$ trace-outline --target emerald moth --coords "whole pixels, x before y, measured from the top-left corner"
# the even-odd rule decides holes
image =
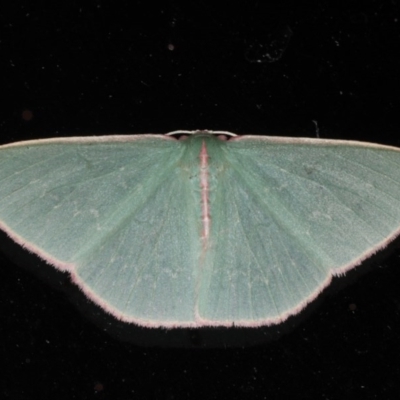
[[[279,323],[304,308],[330,283],[332,277],[343,274],[386,245],[400,233],[400,152],[398,148],[368,143],[319,139],[258,136],[239,136],[226,132],[198,131],[177,131],[167,135],[151,134],[60,138],[26,141],[0,146],[0,226],[11,238],[55,267],[70,274],[72,279],[92,301],[119,319],[148,327],[259,326]]]

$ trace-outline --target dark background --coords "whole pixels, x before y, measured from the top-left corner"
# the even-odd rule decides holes
[[[51,2],[19,1],[0,10],[0,143],[49,137],[123,133],[162,133],[182,129],[228,130],[234,133],[316,137],[368,141],[400,146],[399,90],[400,40],[398,2],[394,0],[279,2],[246,1],[237,6],[230,1],[218,2],[167,1],[162,6],[146,1],[98,2],[55,1]],[[241,398],[280,399],[285,397],[307,399],[387,399],[398,398],[400,373],[400,251],[397,244],[344,278],[336,279],[331,288],[299,318],[290,319],[284,326],[260,331],[256,340],[251,332],[235,344],[230,341],[231,332],[224,332],[207,349],[207,332],[183,332],[177,343],[166,332],[162,339],[146,341],[153,333],[138,329],[121,334],[124,328],[85,301],[64,276],[23,251],[2,234],[0,260],[0,333],[1,397],[7,399],[116,399]]]

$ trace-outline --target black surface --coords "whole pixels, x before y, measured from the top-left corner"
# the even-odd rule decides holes
[[[162,6],[141,2],[53,2],[20,1],[0,9],[0,93],[3,100],[0,110],[0,143],[36,138],[119,133],[163,133],[180,129],[208,129],[257,134],[316,137],[358,140],[400,145],[399,98],[400,45],[399,16],[395,1],[347,1],[279,2],[279,7],[268,2],[250,1],[237,6],[231,3],[167,2]],[[203,332],[183,332],[181,348],[171,347],[167,340],[157,345],[145,343],[146,332],[123,336],[119,324],[101,313],[74,290],[66,275],[57,273],[34,257],[29,257],[1,234],[0,303],[1,399],[109,399],[248,398],[355,399],[393,399],[399,395],[400,283],[400,253],[395,242],[389,254],[382,254],[338,282],[299,318],[265,333],[265,341],[249,339],[243,347],[227,347],[223,343],[205,350]],[[33,113],[30,121],[23,118],[26,109]]]

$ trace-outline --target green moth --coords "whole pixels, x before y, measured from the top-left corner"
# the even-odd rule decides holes
[[[350,141],[259,136],[238,136],[225,132],[199,131],[178,131],[165,135],[147,134],[143,135],[63,138],[26,141],[0,146],[0,226],[11,238],[59,269],[70,273],[73,280],[90,299],[119,319],[150,327],[257,326],[279,323],[302,309],[326,287],[333,276],[342,274],[393,240],[400,232],[400,150],[394,147]],[[173,134],[183,135],[179,140]]]

